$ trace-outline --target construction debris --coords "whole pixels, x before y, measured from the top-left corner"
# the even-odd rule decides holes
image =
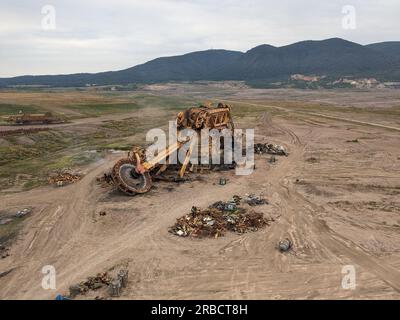
[[[130,272],[126,269],[121,269],[118,274],[118,278],[121,282],[121,284],[123,288],[127,287],[128,281],[128,272]]]
[[[239,205],[242,199],[240,196],[236,195],[234,195],[231,200],[231,201],[235,202],[236,205]]]
[[[112,279],[108,274],[107,272],[103,272],[105,273],[100,273],[98,274],[94,277],[89,277],[84,281],[78,284],[69,287],[70,293],[70,297],[74,297],[80,294],[84,294],[90,290],[96,290],[106,285],[108,286],[111,283]]]
[[[69,287],[69,298],[74,298],[81,294],[85,294],[90,291],[95,291],[101,288],[107,287],[110,296],[120,296],[122,288],[126,287],[128,283],[128,269],[121,269],[115,277],[111,276],[111,274],[107,272],[100,273],[93,277],[89,277],[84,281]]]
[[[284,147],[280,145],[277,145],[265,143],[256,143],[254,146],[254,152],[261,155],[262,154],[266,154],[279,155],[288,156],[288,153]]]
[[[268,202],[266,199],[259,197],[261,196],[257,196],[254,194],[246,194],[243,200],[245,200],[243,201],[251,206],[255,206],[259,205],[268,204]]]
[[[60,171],[50,176],[49,180],[49,183],[57,186],[60,187],[70,184],[74,183],[80,180],[82,177],[80,174],[72,173],[65,169],[66,170]]]
[[[117,297],[121,295],[122,288],[123,288],[127,287],[128,279],[128,270],[124,269],[121,269],[118,274],[116,279],[113,280],[110,284],[108,288],[110,296],[115,297]]]
[[[115,297],[117,297],[121,295],[121,286],[122,288],[121,281],[119,279],[115,279],[110,283],[109,288],[109,292],[110,296]]]
[[[185,216],[178,219],[175,225],[170,228],[169,232],[182,237],[195,237],[199,238],[208,237],[212,237],[216,238],[224,235],[226,231],[235,232],[241,234],[250,231],[256,231],[270,224],[269,221],[264,218],[263,213],[253,212],[255,211],[246,212],[246,209],[239,207],[240,197],[235,196],[235,198],[227,202],[218,201],[211,205],[206,209],[200,209],[196,207],[192,207],[191,212]]]
[[[239,208],[237,208],[238,203],[234,200],[233,199],[229,201],[228,202],[218,201],[213,204],[210,206],[209,207],[210,209],[214,208],[219,210],[222,211],[235,211]],[[193,209],[193,208],[197,209],[196,207],[192,207],[192,211]],[[239,203],[240,205],[240,202]]]

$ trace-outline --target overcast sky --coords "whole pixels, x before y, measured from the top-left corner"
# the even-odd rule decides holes
[[[182,54],[193,51],[219,48],[244,51],[263,43],[279,46],[303,40],[316,40],[334,37],[340,37],[363,44],[393,40],[399,40],[400,26],[400,0],[301,0],[111,0],[0,0],[0,77],[30,74],[50,74],[105,71],[122,69],[145,62],[156,57]],[[345,29],[342,25],[343,15],[342,10],[345,5],[352,5],[356,11],[356,29]],[[51,11],[46,10],[46,4],[55,7],[55,21]]]

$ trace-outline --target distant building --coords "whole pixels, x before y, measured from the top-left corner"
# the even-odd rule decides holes
[[[326,77],[327,76],[308,76],[300,74],[294,74],[292,75],[291,76],[291,80],[296,81],[316,82],[321,80],[322,79]]]

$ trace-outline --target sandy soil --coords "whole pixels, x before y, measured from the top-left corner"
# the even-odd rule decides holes
[[[76,184],[57,189],[46,187],[23,193],[2,195],[0,209],[29,206],[35,207],[33,214],[25,223],[23,231],[11,249],[11,256],[0,261],[0,272],[16,267],[13,271],[0,279],[0,299],[53,299],[56,293],[67,293],[70,285],[124,262],[129,263],[130,282],[120,299],[368,299],[400,299],[400,156],[398,131],[382,127],[307,114],[300,117],[280,116],[271,117],[262,112],[255,119],[241,118],[237,126],[244,128],[256,126],[257,141],[270,141],[284,145],[289,149],[290,157],[279,157],[277,164],[268,164],[268,156],[257,156],[256,169],[251,176],[235,176],[234,172],[205,174],[204,180],[177,185],[161,184],[144,196],[128,197],[98,185],[95,178],[109,169],[120,155],[112,155],[88,168],[88,174]],[[257,232],[241,235],[227,234],[224,238],[196,240],[178,237],[168,233],[168,228],[179,217],[187,213],[193,205],[204,207],[218,200],[227,200],[236,194],[243,195],[251,192],[264,195],[271,203],[256,208],[277,220],[271,226]],[[41,268],[46,265],[54,265],[57,272],[57,290],[43,290]],[[341,287],[344,265],[354,265],[356,272],[356,290],[346,290]],[[276,248],[277,241],[288,237],[293,241],[294,251],[281,254]],[[221,174],[229,179],[227,186],[220,186],[217,182]],[[99,216],[101,210],[106,212],[106,216]],[[357,138],[357,143],[347,142]],[[367,122],[374,124],[374,117]]]

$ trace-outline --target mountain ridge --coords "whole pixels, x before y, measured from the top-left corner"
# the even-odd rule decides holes
[[[224,80],[254,80],[280,78],[288,77],[292,74],[322,74],[330,76],[371,76],[393,80],[400,80],[400,42],[394,41],[362,45],[338,38],[331,38],[323,40],[306,40],[279,47],[266,44],[262,44],[244,52],[221,49],[212,49],[188,53],[181,55],[157,58],[129,68],[115,71],[108,71],[96,73],[84,73],[53,75],[21,76],[9,78],[0,78],[0,86],[4,87],[20,85],[70,86],[83,86],[87,84],[106,85],[113,85],[135,83],[149,83],[175,81]]]

